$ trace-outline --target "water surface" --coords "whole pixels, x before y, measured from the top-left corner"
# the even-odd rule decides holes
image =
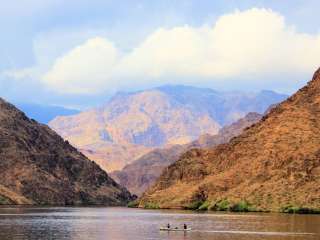
[[[148,239],[152,240],[163,239],[178,240],[182,239],[189,240],[259,240],[320,240],[320,215],[298,215],[276,214],[256,214],[248,213],[244,214],[222,213],[198,213],[187,211],[148,210],[121,208],[0,208],[0,240],[49,239],[72,239],[79,240],[86,239],[121,240],[141,240]],[[166,225],[169,221],[172,226],[180,227],[185,223],[193,229],[191,232],[160,232],[159,227]]]

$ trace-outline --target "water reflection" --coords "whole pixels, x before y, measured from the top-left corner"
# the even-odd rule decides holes
[[[209,239],[224,240],[263,240],[267,239],[278,240],[285,240],[320,239],[320,215],[314,215],[259,214],[195,213],[183,211],[157,211],[121,208],[0,208],[0,239],[6,240],[39,239],[69,239],[80,240],[85,239],[124,240],[128,239],[132,240],[155,239],[182,240],[180,239],[193,240],[205,240]],[[181,226],[185,223],[194,230],[186,233],[180,232],[160,232],[159,227],[167,224],[169,221],[172,226]]]

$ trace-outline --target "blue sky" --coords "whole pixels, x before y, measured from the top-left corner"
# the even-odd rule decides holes
[[[238,90],[255,91],[261,89],[271,89],[288,93],[292,93],[308,81],[320,61],[320,41],[319,28],[320,16],[317,12],[320,6],[319,1],[288,1],[250,1],[176,0],[141,1],[129,0],[118,1],[102,0],[72,0],[68,1],[56,0],[14,0],[1,3],[0,16],[1,37],[0,42],[0,95],[14,102],[31,102],[80,107],[87,107],[101,102],[116,91],[128,91],[168,84],[183,84],[208,87],[223,90]]]

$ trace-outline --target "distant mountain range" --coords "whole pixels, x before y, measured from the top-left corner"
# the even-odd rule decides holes
[[[112,179],[95,163],[88,159],[76,149],[58,135],[47,126],[30,119],[22,112],[12,105],[0,98],[0,174],[1,178],[0,185],[0,204],[64,205],[92,204],[115,205],[125,205],[128,201],[133,200],[131,194]]]
[[[164,147],[175,144],[186,144],[196,139],[203,134],[209,134],[214,135],[218,133],[220,128],[243,117],[249,112],[263,113],[270,105],[284,100],[288,96],[270,91],[262,91],[258,93],[226,92],[220,92],[210,89],[185,86],[166,86],[147,90],[129,93],[118,93],[103,106],[71,116],[62,116],[56,118],[48,124],[58,133],[79,149],[90,158],[94,160],[107,171],[119,170],[128,164],[155,148]]]
[[[33,119],[41,123],[46,124],[47,124],[52,120],[58,116],[67,116],[76,114],[80,112],[79,110],[64,108],[65,107],[55,106],[44,105],[29,103],[16,103],[15,105],[25,113],[28,117]]]
[[[140,207],[149,206],[160,208],[182,208],[224,210],[249,211],[316,212],[320,211],[320,91],[320,68],[308,84],[288,99],[270,110],[259,122],[244,130],[242,134],[232,139],[228,143],[204,150],[198,149],[191,150],[182,155],[180,159],[165,169],[155,184],[140,198]]]

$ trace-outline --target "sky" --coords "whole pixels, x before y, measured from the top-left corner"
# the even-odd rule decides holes
[[[316,0],[301,1],[295,0],[269,1],[247,0],[239,1],[217,0],[113,0],[13,0],[1,2],[0,15],[0,53],[0,96],[14,102],[26,102],[55,105],[77,108],[85,108],[100,104],[118,91],[132,91],[170,84],[175,85],[179,84],[211,88],[222,91],[256,91],[267,89],[291,94],[305,84],[320,65],[320,16],[318,12],[320,2]]]

